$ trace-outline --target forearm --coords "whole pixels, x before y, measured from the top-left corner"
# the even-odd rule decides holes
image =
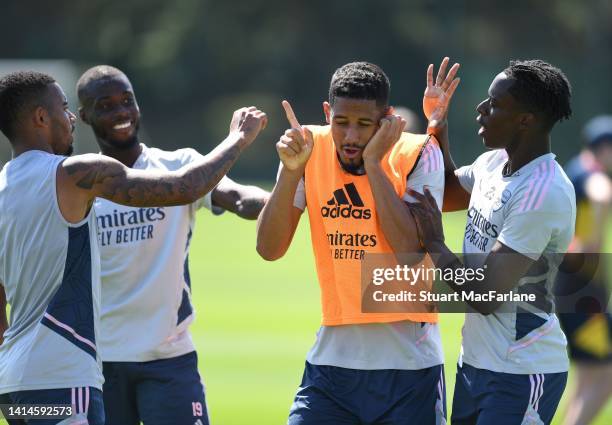
[[[237,183],[226,177],[212,192],[212,201],[214,206],[217,206],[234,213],[240,217],[245,219],[256,220],[270,196],[269,192],[253,185],[242,185]]]
[[[439,144],[443,154],[445,172],[453,172],[457,168],[455,164],[450,151],[450,147],[448,127],[448,123],[446,119],[442,121],[432,121],[428,124],[427,133],[435,137]]]
[[[427,131],[431,135],[437,139],[443,154],[445,177],[445,186],[443,202],[443,211],[448,212],[468,209],[470,195],[460,184],[455,172],[457,167],[451,155],[447,119],[440,121],[434,121],[430,122]]]
[[[257,251],[265,260],[275,260],[283,256],[289,247],[299,219],[299,215],[295,213],[296,208],[293,205],[295,195],[298,184],[303,175],[303,171],[289,171],[284,168],[281,171],[279,178],[267,202],[259,215],[257,226]]]
[[[262,189],[255,186],[249,186],[249,194],[241,198],[237,203],[237,207],[236,214],[245,219],[252,220],[256,220],[263,209],[270,196],[270,193]]]
[[[427,250],[430,253],[436,267],[443,270],[448,269],[453,269],[452,276],[462,276],[460,285],[452,280],[445,281],[456,293],[474,294],[476,299],[481,299],[487,301],[466,301],[466,303],[482,314],[490,314],[497,310],[504,302],[489,296],[492,291],[496,293],[505,293],[516,290],[520,281],[528,272],[536,260],[519,253],[497,241],[480,267],[476,269],[467,267],[463,263],[443,242],[437,241],[428,245]],[[467,254],[480,256],[484,254]]]
[[[154,173],[141,170],[127,169],[124,180],[120,178],[115,182],[111,181],[107,184],[101,184],[99,196],[121,204],[140,207],[185,205],[194,202],[202,197],[212,190],[229,170],[238,158],[243,148],[238,136],[230,135],[212,151],[200,159],[189,164],[174,172],[160,172]]]
[[[206,156],[176,171],[157,171],[132,169],[109,157],[94,154],[82,155],[66,159],[62,165],[62,172],[57,174],[64,184],[68,182],[68,187],[74,187],[76,191],[68,198],[83,197],[91,201],[98,196],[120,204],[139,207],[185,205],[194,202],[213,189],[234,163],[246,145],[240,134],[235,133],[229,136]]]
[[[365,163],[366,173],[368,177],[374,198],[376,207],[376,211],[382,230],[394,253],[399,254],[408,254],[422,251],[419,242],[416,226],[414,219],[404,204],[403,200],[398,196],[389,180],[381,167],[380,162],[366,159]]]
[[[198,161],[195,161],[179,170],[179,175],[174,177],[172,184],[180,189],[174,194],[179,196],[177,200],[179,204],[185,203],[191,203],[209,193],[221,180],[225,176],[236,161],[246,146],[239,135],[231,134],[209,153]]]
[[[459,273],[463,273],[465,266],[459,258],[443,243],[439,242],[427,249],[430,254],[435,268],[441,270],[453,270],[448,275],[454,276]],[[470,293],[479,294],[483,294],[495,288],[491,286],[491,281],[487,279],[487,274],[485,274],[485,279],[481,281],[467,281],[460,285],[451,280],[445,280],[445,283],[455,292],[461,295]],[[482,314],[491,314],[500,304],[493,301],[481,302],[466,299],[466,303],[478,312]],[[447,273],[442,274],[447,276]]]

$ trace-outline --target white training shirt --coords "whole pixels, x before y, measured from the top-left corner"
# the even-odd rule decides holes
[[[99,255],[95,229],[95,215],[92,210],[81,222],[74,224],[68,223],[61,214],[56,195],[56,171],[66,157],[30,149],[8,162],[0,173],[0,281],[4,286],[8,302],[11,306],[10,323],[0,350],[0,393],[35,390],[89,387],[102,388],[103,380],[101,364],[98,354],[100,335],[98,331],[100,295]]]
[[[483,254],[466,257],[466,266],[474,268],[481,266],[496,240],[512,249],[537,261],[518,283],[518,293],[536,294],[536,302],[514,304],[509,312],[495,312],[487,316],[477,313],[467,313],[463,331],[462,355],[459,360],[477,368],[506,373],[527,374],[564,372],[568,370],[566,340],[555,315],[552,288],[557,268],[574,234],[576,208],[574,188],[552,153],[543,155],[530,162],[508,177],[501,175],[508,158],[504,149],[483,153],[472,165],[456,170],[461,185],[471,194],[463,246],[463,254]]]
[[[193,204],[184,206],[166,207],[136,208],[120,205],[104,199],[96,199],[94,206],[96,211],[101,258],[102,300],[100,353],[103,361],[124,362],[141,362],[176,357],[195,350],[188,328],[195,316],[191,301],[191,285],[188,266],[188,256],[191,237],[194,229],[196,210],[203,206],[211,210],[211,193]],[[192,149],[182,149],[170,152],[142,145],[142,151],[132,168],[145,170],[177,170],[203,156]]]
[[[309,352],[306,359],[310,364],[335,366],[354,369],[371,370],[390,369],[417,370],[443,364],[444,360],[439,324],[419,323],[409,321],[332,326],[321,326],[317,334],[316,342]],[[422,193],[424,186],[427,186],[441,209],[444,189],[444,168],[442,152],[436,144],[427,144],[407,181],[407,187]],[[303,179],[299,182],[294,201],[294,206],[303,210],[307,206]],[[407,201],[415,201],[407,193],[402,198]]]

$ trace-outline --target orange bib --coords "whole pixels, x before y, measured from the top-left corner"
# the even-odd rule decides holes
[[[375,203],[367,175],[356,176],[344,171],[339,162],[329,126],[309,126],[314,136],[313,151],[305,169],[305,189],[312,241],[321,293],[323,325],[335,325],[369,323],[383,323],[407,320],[418,322],[437,322],[437,313],[363,313],[361,307],[361,264],[365,254],[391,254],[392,250],[385,237],[376,214]],[[407,177],[414,167],[429,136],[404,133],[383,161],[383,167],[399,198],[405,193]]]

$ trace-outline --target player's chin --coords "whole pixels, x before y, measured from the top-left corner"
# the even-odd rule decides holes
[[[340,156],[343,163],[345,165],[353,167],[361,166],[363,163],[363,158],[362,151],[359,151],[358,153],[354,155],[348,156],[343,153],[342,152]]]
[[[71,157],[74,152],[74,147],[71,140],[71,142],[66,149],[63,155],[67,157]]]
[[[130,149],[139,142],[136,136],[136,133],[132,133],[129,137],[125,136],[115,137],[115,135],[109,135],[105,140],[112,146],[117,149],[122,150]]]
[[[495,149],[499,148],[496,144],[494,140],[492,138],[485,134],[484,134],[480,136],[482,137],[481,138],[484,146],[489,149]]]

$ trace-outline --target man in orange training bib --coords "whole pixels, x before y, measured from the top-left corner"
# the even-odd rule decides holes
[[[389,102],[390,83],[382,69],[372,63],[356,62],[343,65],[332,76],[328,102],[323,103],[327,126],[301,126],[288,102],[283,102],[291,128],[285,132],[276,146],[281,162],[278,179],[270,198],[259,217],[257,251],[266,260],[275,260],[283,256],[290,244],[303,210],[307,206],[322,302],[322,325],[315,344],[307,356],[304,375],[289,416],[289,425],[319,424],[402,423],[436,424],[445,423],[446,414],[442,348],[436,313],[387,312],[367,313],[361,309],[361,269],[364,256],[371,254],[397,254],[421,252],[413,218],[403,204],[408,188],[422,192],[425,185],[435,194],[441,207],[444,188],[443,158],[436,139],[432,136],[401,133],[406,121],[394,114]],[[444,60],[435,86],[428,87],[427,102],[439,116],[445,117],[448,102],[458,83],[454,78],[458,65],[454,66],[444,79],[448,59]]]

